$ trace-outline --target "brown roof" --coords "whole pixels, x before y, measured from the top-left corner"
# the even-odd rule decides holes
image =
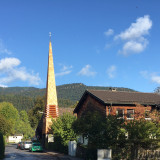
[[[90,95],[101,102],[101,103],[106,104],[110,104],[108,103],[115,104],[135,104],[137,103],[145,105],[159,105],[160,103],[160,94],[155,93],[151,93],[133,92],[117,91],[99,90],[87,90],[83,95],[74,111],[76,113],[78,111],[81,104],[85,99],[86,95]]]
[[[90,90],[87,92],[89,92],[95,96],[100,99],[105,103],[111,102],[114,103],[118,102],[119,103],[124,103],[122,102],[128,103],[132,103],[149,104],[160,104],[160,94],[154,93],[150,93],[134,92],[130,92],[118,91],[114,91],[98,90]]]

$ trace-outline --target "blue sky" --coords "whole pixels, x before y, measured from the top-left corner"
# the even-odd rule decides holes
[[[56,78],[56,84],[59,85],[73,83],[83,83],[90,86],[101,86],[124,87],[130,88],[142,92],[153,92],[156,87],[160,86],[160,0],[136,0],[132,1],[128,0],[26,0],[1,0],[0,5],[0,86],[31,86],[41,88],[46,87],[47,68],[49,41],[49,32],[52,32],[52,43],[54,63]]]

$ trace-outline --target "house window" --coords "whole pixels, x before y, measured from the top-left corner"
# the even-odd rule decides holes
[[[150,111],[149,110],[145,110],[145,118],[146,120],[150,120],[151,119],[150,116]]]
[[[132,120],[130,119],[134,119],[134,109],[127,109],[127,119]]]
[[[117,109],[116,114],[119,120],[120,119],[124,119],[124,109]]]

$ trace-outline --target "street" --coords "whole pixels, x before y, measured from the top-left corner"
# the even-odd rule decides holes
[[[18,160],[48,160],[46,159],[55,160],[69,160],[71,159],[60,154],[52,152],[52,154],[48,152],[29,152],[28,150],[24,150],[16,149],[16,144],[9,144],[11,145],[7,145],[5,149],[5,156],[4,160],[15,160],[13,159]]]

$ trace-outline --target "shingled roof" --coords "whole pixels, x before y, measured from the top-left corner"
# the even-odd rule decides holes
[[[100,102],[104,104],[136,104],[136,103],[144,105],[160,105],[160,94],[155,93],[151,93],[133,92],[117,91],[99,90],[86,90],[79,102],[77,106],[74,111],[75,114],[79,109],[80,106],[83,102],[85,98],[88,94],[96,99]]]
[[[129,103],[134,103],[147,104],[149,105],[154,104],[152,105],[156,104],[160,104],[160,94],[154,93],[150,93],[134,92],[130,92],[118,91],[114,91],[98,90],[89,90],[91,91],[87,91],[89,92],[95,96],[100,99],[105,103],[111,102],[114,103],[124,103],[122,102]]]

